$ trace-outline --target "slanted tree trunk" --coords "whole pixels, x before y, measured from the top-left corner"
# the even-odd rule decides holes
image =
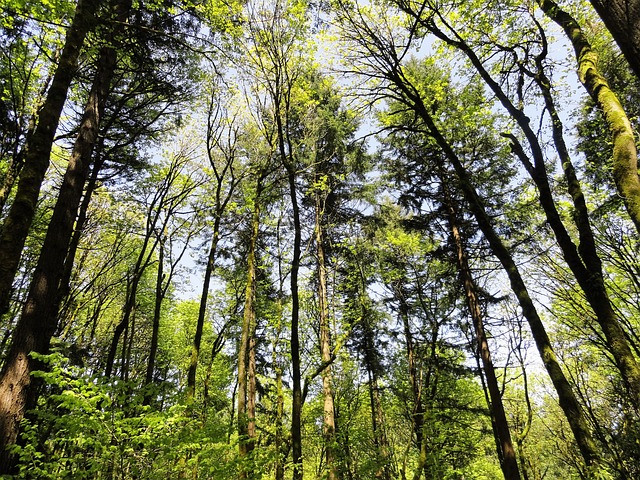
[[[121,321],[115,327],[105,366],[105,376],[110,377],[113,372],[120,339],[123,333],[129,331],[129,326],[136,301],[137,290],[144,272],[150,263],[160,238],[159,232],[164,232],[173,214],[184,199],[195,187],[194,183],[182,183],[177,191],[171,190],[179,177],[186,158],[185,152],[179,152],[174,157],[162,182],[154,193],[148,207],[143,243],[140,249],[136,262],[131,270],[129,290],[126,297]],[[123,350],[127,348],[127,341],[125,340]],[[120,374],[127,373],[124,367]]]
[[[423,104],[419,105],[418,110],[428,126],[432,134],[451,162],[458,178],[460,186],[480,229],[483,233],[493,253],[503,266],[508,276],[512,290],[516,296],[524,315],[527,320],[540,355],[559,397],[559,402],[571,428],[586,465],[591,468],[599,464],[600,460],[600,455],[587,424],[583,411],[570,384],[560,366],[543,323],[531,298],[517,266],[511,254],[496,232],[479,196],[470,181],[468,173],[449,145],[437,129]]]
[[[574,206],[580,215],[575,225],[579,229],[580,239],[580,247],[575,245],[557,209],[549,181],[543,150],[526,114],[511,101],[499,83],[495,81],[471,47],[458,36],[450,37],[432,22],[427,22],[428,29],[440,39],[464,53],[503,106],[517,123],[524,135],[531,150],[533,163],[529,158],[515,136],[511,134],[504,135],[511,140],[512,149],[523,165],[536,185],[539,195],[539,202],[545,214],[546,220],[553,232],[565,260],[585,295],[607,340],[607,347],[613,356],[634,405],[640,405],[640,367],[631,351],[625,334],[612,307],[604,282],[601,262],[592,240],[593,233],[584,213],[584,199],[578,187],[577,179],[571,175],[573,168],[563,158],[563,166]],[[537,78],[544,72],[540,63],[546,55],[545,48],[538,59],[538,71],[532,75]],[[554,139],[558,148],[558,124],[555,120],[552,125],[554,129]],[[446,24],[446,19],[438,13],[440,20]],[[550,1],[544,2],[549,9]],[[541,88],[544,96],[545,88]]]
[[[492,416],[492,423],[498,446],[498,455],[505,480],[521,480],[515,450],[513,445],[500,389],[493,364],[485,331],[482,312],[475,282],[472,275],[458,223],[458,216],[448,191],[445,175],[442,173],[441,177],[444,193],[448,224],[455,248],[457,265],[460,278],[465,294],[466,303],[474,326],[477,352],[482,361],[483,368],[490,399],[489,409]]]
[[[128,332],[129,324],[135,308],[137,292],[140,281],[145,270],[148,265],[156,244],[154,243],[148,252],[148,246],[153,231],[148,231],[146,235],[135,265],[131,273],[121,320],[115,327],[112,338],[105,365],[105,377],[110,378],[115,368],[116,357],[118,350],[118,346],[123,333]],[[126,349],[127,341],[125,340],[123,344],[123,351]]]
[[[69,298],[71,286],[71,281],[76,255],[87,219],[87,214],[93,194],[97,186],[98,175],[104,163],[104,159],[98,151],[98,158],[96,159],[94,154],[94,160],[89,179],[85,188],[84,193],[75,224],[73,234],[65,260],[61,279],[58,291],[58,310],[61,306],[63,311],[65,310],[64,304]]]
[[[95,15],[100,2],[91,0],[79,0],[72,22],[67,31],[64,44],[53,79],[42,108],[38,111],[38,123],[29,142],[29,146],[19,178],[15,197],[4,221],[0,234],[0,316],[8,311],[13,282],[18,268],[23,248],[34,216],[42,182],[49,164],[50,156],[55,134],[70,85],[75,75],[78,57],[86,36],[96,22]]]
[[[35,405],[37,398],[37,386],[30,376],[31,372],[38,367],[38,362],[29,356],[31,352],[46,354],[52,337],[57,327],[58,289],[62,278],[63,268],[89,167],[101,120],[117,61],[116,51],[111,44],[101,49],[98,67],[81,122],[79,132],[72,151],[29,290],[24,308],[14,332],[11,346],[0,376],[0,469],[5,473],[11,469],[12,460],[6,449],[16,441],[20,422],[28,405]],[[125,0],[115,6],[117,18],[121,23],[125,18],[130,7],[130,0]],[[109,33],[112,41],[118,30]]]

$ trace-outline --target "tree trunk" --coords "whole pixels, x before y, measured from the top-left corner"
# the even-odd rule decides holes
[[[88,180],[79,210],[74,229],[73,235],[70,241],[69,248],[65,260],[58,292],[58,308],[62,307],[63,312],[65,309],[64,305],[70,294],[70,287],[75,258],[82,236],[87,217],[88,211],[92,197],[97,185],[98,175],[104,163],[104,158],[98,153],[98,159],[94,158],[93,165],[89,180]]]
[[[112,46],[101,48],[99,64],[84,112],[80,127],[39,257],[22,315],[16,326],[11,347],[0,376],[0,469],[4,474],[10,470],[12,461],[6,449],[16,441],[20,422],[28,405],[35,405],[37,398],[37,388],[29,376],[38,363],[29,356],[31,352],[46,354],[52,337],[57,327],[58,290],[63,272],[63,268],[89,167],[93,150],[99,131],[99,127],[117,60],[116,53]],[[122,20],[130,8],[130,2],[118,5],[118,19]]]
[[[420,451],[423,439],[423,429],[424,409],[421,391],[421,383],[416,365],[416,355],[413,335],[409,319],[409,306],[407,302],[406,294],[403,287],[404,279],[400,279],[393,287],[394,295],[399,304],[399,315],[402,321],[405,339],[409,378],[413,398],[412,419],[413,429],[416,436],[416,442],[418,451]]]
[[[222,120],[214,112],[220,104],[214,105],[216,95],[212,94],[209,105],[209,111],[207,127],[207,154],[215,179],[215,202],[214,223],[209,253],[206,266],[194,338],[192,346],[190,363],[187,378],[187,401],[189,402],[195,398],[196,386],[196,376],[208,299],[211,279],[215,269],[215,264],[218,248],[222,218],[238,184],[234,174],[235,150],[235,144],[225,146],[221,140]],[[221,167],[217,162],[213,154],[214,148],[223,152],[224,160]],[[232,133],[228,132],[229,143],[231,143]],[[225,186],[228,190],[224,192]],[[233,130],[230,125],[229,130]]]
[[[568,13],[560,9],[553,0],[538,0],[538,3],[547,16],[562,28],[573,45],[578,63],[578,71],[580,80],[597,105],[601,108],[612,135],[613,151],[613,176],[619,193],[623,199],[627,210],[638,232],[640,232],[640,178],[638,174],[638,161],[635,137],[631,124],[622,105],[617,96],[611,89],[606,79],[597,68],[597,55],[592,49],[590,44],[577,21]],[[635,0],[617,1],[607,1],[611,6],[605,9],[601,4],[601,10],[610,12],[619,21],[633,18],[633,23],[624,24],[625,35],[640,35],[640,1]],[[627,36],[626,40],[635,50],[632,56],[636,68],[640,68],[640,37]],[[626,12],[622,12],[622,3],[626,4]],[[594,5],[602,2],[592,1]],[[640,398],[636,398],[636,403]],[[640,74],[637,70],[636,75]]]
[[[542,360],[558,395],[560,405],[568,421],[586,465],[590,468],[597,467],[600,461],[600,455],[591,434],[582,409],[569,382],[561,369],[546,330],[511,254],[496,232],[491,219],[485,210],[483,203],[470,180],[467,170],[436,126],[419,94],[399,80],[396,84],[406,96],[409,105],[424,122],[430,133],[452,165],[457,176],[461,190],[480,229],[488,242],[492,252],[501,263],[509,279],[512,289],[529,324],[535,342]]]
[[[41,186],[48,166],[55,134],[70,85],[75,75],[78,57],[86,36],[96,23],[95,15],[100,2],[92,0],[79,0],[72,22],[66,33],[65,42],[57,67],[44,103],[38,114],[38,124],[29,143],[29,149],[25,156],[24,164],[21,171],[14,200],[4,221],[0,234],[0,316],[8,311],[13,282],[17,271],[23,249],[35,212]]]
[[[445,175],[441,174],[441,179],[443,186],[449,227],[455,247],[457,264],[461,282],[463,286],[467,305],[474,327],[478,353],[481,358],[490,398],[489,409],[491,413],[496,437],[499,448],[498,455],[505,480],[521,480],[515,450],[513,445],[500,390],[493,363],[491,357],[488,343],[484,328],[482,311],[477,294],[477,288],[470,269],[460,230],[458,226],[458,217],[448,192]]]
[[[591,3],[600,16],[620,48],[623,54],[629,63],[636,76],[640,78],[640,0],[591,0]]]
[[[202,339],[205,318],[211,279],[214,271],[218,240],[219,239],[220,217],[216,216],[207,263],[205,271],[196,327],[191,351],[191,355],[187,378],[187,401],[190,402],[195,398],[196,384],[196,374]]]
[[[260,197],[262,189],[262,178],[258,178],[254,200],[247,260],[247,279],[241,339],[238,354],[238,388],[237,405],[239,448],[239,454],[241,458],[240,473],[240,478],[244,479],[256,477],[249,458],[254,447],[255,437],[255,409],[255,399],[250,398],[250,395],[255,395],[255,378],[251,378],[251,375],[255,376],[255,367],[250,364],[252,358],[255,363],[256,300],[257,282],[257,259],[256,252],[260,223]]]
[[[375,334],[371,324],[369,308],[365,304],[364,278],[361,278],[362,284],[362,290],[359,292],[360,296],[363,333],[364,337],[364,359],[368,377],[368,383],[371,417],[371,421],[374,444],[376,448],[377,458],[379,466],[375,476],[383,480],[391,480],[392,477],[391,460],[388,441],[385,430],[385,420],[381,402],[378,375],[379,362],[378,353],[375,346]]]
[[[427,25],[431,32],[446,43],[460,50],[467,56],[489,88],[493,91],[499,101],[517,123],[526,138],[531,150],[534,162],[532,164],[515,136],[510,134],[504,135],[511,140],[513,150],[535,183],[539,194],[539,202],[542,207],[549,225],[553,231],[564,258],[585,295],[607,340],[607,346],[614,358],[634,404],[640,406],[640,369],[630,349],[624,333],[614,312],[605,287],[600,260],[594,246],[590,244],[590,226],[580,218],[576,225],[580,231],[581,246],[577,248],[565,226],[555,204],[546,169],[544,153],[536,134],[531,127],[529,118],[513,104],[501,87],[491,76],[473,50],[460,37],[450,38],[432,23]],[[571,197],[578,212],[583,208],[580,204],[581,197],[574,190]],[[565,170],[567,182],[575,188],[575,182]],[[410,96],[416,97],[416,92],[409,91]],[[445,19],[440,15],[441,20],[446,23]],[[545,1],[546,5],[550,5],[549,1]],[[426,107],[424,112],[428,115]]]
[[[155,301],[152,325],[152,333],[150,349],[145,378],[145,386],[147,390],[144,396],[143,405],[150,405],[152,397],[153,380],[158,346],[160,321],[162,302],[167,290],[162,286],[165,279],[164,270],[164,246],[162,241],[159,242],[159,254],[157,274],[156,278]]]
[[[293,480],[303,480],[302,452],[302,434],[301,430],[302,396],[299,327],[299,307],[298,278],[301,250],[301,230],[300,215],[295,182],[295,170],[293,165],[288,165],[288,175],[293,214],[294,233],[293,257],[291,262],[290,283],[292,301],[291,314],[291,353],[293,390],[291,435],[293,462]]]
[[[329,311],[327,285],[327,276],[322,223],[323,211],[321,197],[318,191],[315,196],[316,209],[315,216],[316,226],[315,224],[318,286],[318,306],[320,333],[320,346],[322,363],[327,365],[322,372],[322,378],[324,402],[323,417],[323,436],[326,454],[327,480],[335,480],[339,477],[337,465],[335,426],[335,413],[333,395],[333,378],[330,364],[331,358]]]

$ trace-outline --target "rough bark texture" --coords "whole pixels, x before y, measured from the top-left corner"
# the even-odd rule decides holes
[[[591,3],[602,19],[608,29],[611,33],[631,67],[635,74],[640,78],[640,0],[591,0]]]
[[[574,48],[578,64],[578,71],[580,80],[597,105],[601,108],[612,136],[613,146],[613,175],[619,193],[623,199],[627,210],[637,229],[640,233],[640,178],[638,174],[638,159],[634,133],[625,111],[617,96],[610,88],[607,81],[597,68],[597,57],[580,26],[572,16],[560,9],[556,3],[550,0],[537,0],[540,6],[546,14],[564,30]],[[610,8],[604,8],[619,20],[634,20],[633,24],[628,23],[623,30],[629,43],[637,44],[635,48],[640,48],[640,1],[609,1]],[[633,53],[634,60],[638,65],[640,49]],[[624,7],[620,4],[628,5],[625,14]]]
[[[57,67],[44,103],[38,114],[38,124],[29,142],[29,146],[20,175],[14,200],[8,212],[0,233],[0,314],[6,313],[9,307],[12,285],[18,268],[23,247],[33,220],[41,186],[48,166],[55,133],[68,91],[76,71],[77,60],[87,34],[95,23],[95,15],[100,2],[92,0],[79,0],[72,22],[66,33],[65,43]]]
[[[79,132],[72,151],[41,251],[23,311],[15,329],[11,347],[0,376],[0,468],[6,472],[11,468],[11,459],[5,450],[16,441],[20,422],[28,405],[35,405],[37,398],[37,388],[29,376],[38,363],[29,357],[31,352],[46,354],[57,326],[58,290],[64,269],[64,264],[71,239],[84,185],[89,173],[89,167],[117,60],[115,49],[109,46],[102,48],[98,67],[81,122]],[[131,3],[126,0],[118,6],[119,18],[127,13]]]

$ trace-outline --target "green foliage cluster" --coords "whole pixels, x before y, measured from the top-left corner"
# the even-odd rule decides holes
[[[640,242],[612,176],[612,139],[598,101],[579,99],[558,31],[541,9],[549,2],[375,0],[370,2],[105,0],[81,49],[52,146],[53,153],[0,325],[0,445],[9,444],[13,464],[0,455],[0,469],[7,479],[163,479],[494,480],[506,475],[504,456],[510,442],[519,474],[506,480],[583,479],[624,480],[640,477],[640,422],[629,385],[593,302],[597,280],[630,349],[629,363],[640,361]],[[0,0],[0,220],[14,204],[21,175],[77,1]],[[73,237],[63,245],[65,278],[55,284],[52,332],[26,362],[26,411],[6,414],[5,394],[23,386],[4,382],[10,367],[25,357],[11,346],[40,337],[48,318],[23,327],[24,307],[46,282],[32,282],[47,264],[41,247],[61,229],[49,220],[70,181],[63,179],[80,126],[108,50],[115,54],[113,78],[100,100],[106,108],[88,154],[83,195],[66,213],[75,220]],[[591,25],[601,70],[624,104],[633,128],[639,128],[638,82],[589,8],[571,8],[582,24]],[[596,453],[587,461],[557,384],[546,371],[555,356]],[[477,345],[485,334],[510,439],[501,438],[487,374],[487,352]],[[17,442],[3,437],[3,420],[23,416]],[[327,67],[339,55],[344,78]],[[544,336],[529,318],[538,309]],[[524,286],[514,284],[513,270],[522,275]],[[114,21],[111,12],[120,10],[126,21]]]
[[[234,446],[229,443],[224,410],[220,412],[210,412],[208,418],[200,418],[189,413],[184,405],[175,404],[163,410],[143,406],[143,395],[133,382],[106,382],[98,375],[92,375],[84,368],[74,365],[60,353],[36,357],[44,369],[33,374],[35,380],[42,382],[42,388],[47,392],[37,407],[31,411],[23,422],[23,442],[13,448],[20,461],[20,472],[15,478],[36,479],[99,479],[128,478],[155,479],[178,478],[185,470],[201,477],[227,479],[235,478],[233,464],[235,456]]]

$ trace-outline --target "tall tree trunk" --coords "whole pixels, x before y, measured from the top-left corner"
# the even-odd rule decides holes
[[[11,469],[12,460],[6,448],[15,443],[19,429],[19,424],[27,407],[37,402],[37,386],[31,379],[30,374],[39,364],[30,357],[31,351],[46,355],[52,337],[57,327],[58,290],[62,276],[63,268],[89,167],[117,60],[116,52],[111,45],[101,48],[99,64],[84,112],[79,131],[63,180],[34,274],[22,315],[15,328],[11,347],[0,376],[0,472],[5,473]],[[125,0],[122,4],[117,4],[117,19],[123,22],[130,7],[130,0]],[[116,32],[111,31],[111,40]]]
[[[420,452],[423,439],[423,429],[424,409],[420,381],[416,364],[416,359],[415,344],[409,318],[409,307],[405,290],[403,287],[404,279],[400,279],[393,287],[394,297],[399,303],[399,315],[402,322],[405,339],[409,378],[413,398],[412,417],[413,428],[416,439],[417,448]]]
[[[412,89],[397,76],[393,81],[406,97],[408,104],[424,122],[431,135],[453,167],[459,182],[461,190],[479,227],[488,243],[492,252],[501,263],[509,279],[512,288],[530,328],[541,358],[558,395],[560,405],[573,433],[587,468],[597,468],[600,462],[600,454],[591,434],[582,409],[573,389],[560,366],[545,328],[512,255],[495,230],[492,221],[470,179],[470,175],[454,151],[435,124],[419,93]]]
[[[336,448],[335,415],[333,392],[333,379],[331,367],[331,355],[329,313],[327,285],[327,274],[324,245],[324,239],[322,223],[323,212],[321,196],[321,192],[317,192],[315,196],[315,235],[317,262],[318,290],[318,305],[320,336],[320,346],[322,363],[327,365],[322,372],[323,395],[324,399],[323,420],[323,436],[326,454],[327,480],[336,480],[339,476],[338,472]]]
[[[76,255],[87,219],[87,214],[93,194],[97,186],[98,175],[104,163],[104,157],[98,153],[98,159],[94,156],[94,160],[89,180],[88,180],[80,206],[73,233],[65,260],[58,292],[58,310],[61,306],[64,311],[64,305],[70,294],[71,280]]]
[[[529,159],[516,137],[510,133],[504,135],[511,140],[512,148],[536,185],[539,195],[539,201],[565,260],[594,312],[607,341],[607,346],[613,357],[626,385],[633,404],[640,405],[640,367],[632,353],[624,332],[613,309],[605,287],[600,260],[594,246],[588,239],[593,236],[588,223],[584,221],[584,214],[575,225],[579,229],[581,243],[579,249],[574,243],[556,207],[546,168],[543,150],[526,114],[513,104],[498,82],[494,80],[474,51],[460,36],[450,37],[437,27],[434,22],[429,21],[424,24],[435,36],[464,53],[503,106],[517,123],[526,138],[533,157],[533,164]],[[583,210],[581,192],[575,190],[577,180],[571,177],[571,166],[568,173],[565,168],[565,175],[570,186],[575,189],[571,192],[575,208],[579,212]],[[416,98],[416,92],[404,86],[410,97]],[[437,13],[439,19],[453,31],[441,14]],[[545,48],[538,60],[539,65],[546,55]],[[558,134],[556,122],[553,123],[554,137]],[[411,11],[417,18],[421,15]],[[538,74],[544,73],[541,69]]]
[[[297,196],[295,169],[294,165],[287,165],[291,203],[293,212],[294,234],[293,256],[291,261],[290,284],[292,301],[291,314],[291,349],[293,396],[292,405],[292,416],[291,433],[293,464],[293,480],[303,480],[301,418],[303,401],[302,395],[299,329],[299,292],[298,279],[301,251],[301,234],[300,211]]]
[[[499,447],[498,455],[505,480],[520,480],[520,476],[515,449],[514,449],[498,382],[495,372],[484,327],[483,317],[477,293],[477,288],[471,272],[458,223],[458,216],[448,192],[445,175],[440,175],[444,191],[446,209],[449,228],[455,247],[457,264],[461,282],[465,293],[465,298],[474,327],[478,353],[481,359],[490,399],[489,407],[492,417],[492,422]]]
[[[49,162],[55,134],[70,85],[76,73],[77,60],[87,34],[93,27],[96,22],[95,15],[100,2],[92,0],[79,0],[72,22],[67,30],[64,46],[60,55],[59,61],[44,103],[38,114],[38,123],[31,138],[21,171],[14,200],[4,221],[0,234],[0,316],[8,311],[13,282],[16,274],[25,242],[33,219],[40,190]]]
[[[636,76],[640,79],[640,0],[591,0],[591,3],[602,19],[608,29],[619,46],[623,54],[629,63]]]
[[[163,220],[160,215],[170,201],[179,201],[180,195],[169,195],[172,186],[179,172],[180,157],[178,155],[174,160],[162,184],[158,187],[148,208],[144,238],[137,258],[130,275],[130,282],[123,309],[122,319],[115,328],[105,364],[105,376],[110,377],[113,372],[120,339],[123,333],[128,330],[133,311],[135,307],[137,292],[142,277],[152,258],[160,239],[154,232],[159,231],[164,231],[170,218],[169,212]],[[123,349],[126,348],[126,340],[123,345]]]
[[[255,361],[256,302],[257,286],[257,258],[256,251],[259,232],[261,211],[260,207],[262,187],[262,178],[258,178],[254,200],[254,204],[250,228],[250,234],[247,259],[247,278],[241,338],[238,354],[238,388],[237,405],[239,448],[239,454],[241,458],[240,479],[254,478],[256,473],[251,466],[250,455],[254,448],[255,436],[255,410],[251,410],[255,405],[255,399],[250,398],[250,395],[255,395],[255,378],[251,378],[251,374],[255,376],[255,367],[250,364],[252,360]]]
[[[162,303],[166,292],[163,283],[165,279],[164,268],[164,246],[162,240],[159,243],[159,254],[155,293],[155,301],[153,318],[152,323],[152,334],[148,360],[145,378],[145,387],[148,389],[144,396],[143,405],[150,405],[153,395],[152,389],[158,347],[160,320]]]
[[[368,377],[368,386],[371,416],[371,421],[374,444],[376,448],[377,459],[379,466],[375,476],[384,480],[391,480],[392,474],[391,455],[385,429],[385,419],[381,401],[378,375],[379,359],[375,344],[375,335],[370,317],[371,313],[365,302],[366,295],[364,274],[360,277],[361,285],[359,294],[360,298],[360,307],[364,341],[364,359]]]
[[[11,162],[3,179],[0,188],[0,216],[2,216],[8,199],[15,185],[15,182],[19,175],[24,165],[25,157],[37,125],[38,117],[35,113],[30,116],[24,135],[25,139],[21,149],[18,136],[17,134],[14,143]],[[35,102],[36,106],[36,113],[41,110],[54,74],[54,70],[50,70],[46,79],[42,82],[42,86]],[[58,65],[60,58],[60,49],[58,49],[53,56],[53,65]]]
[[[148,245],[152,232],[148,231],[146,235],[135,265],[131,274],[121,320],[116,326],[114,330],[107,357],[105,364],[105,377],[110,378],[115,368],[115,361],[121,336],[126,331],[128,331],[129,324],[135,308],[138,286],[144,272],[148,265],[149,259],[156,246],[155,242],[151,248],[151,252],[147,252]],[[123,352],[126,347],[126,339],[123,345]]]
[[[427,21],[422,13],[412,10],[409,4],[402,3],[401,8],[418,20],[432,33],[441,40],[464,53],[502,105],[517,123],[528,142],[533,158],[532,164],[515,136],[510,134],[504,135],[511,140],[513,150],[535,183],[539,194],[539,201],[565,260],[594,312],[607,341],[607,346],[614,358],[634,404],[640,405],[640,367],[631,353],[628,342],[610,302],[604,283],[600,261],[596,250],[590,246],[588,241],[581,243],[580,248],[576,247],[557,210],[547,172],[543,150],[526,114],[511,102],[499,83],[495,81],[471,47],[455,32],[441,12],[433,11],[439,21],[454,33],[450,36],[437,26],[431,17]],[[421,102],[419,95],[413,86],[409,86],[400,72],[394,71],[391,75],[394,82],[413,101],[417,99]],[[590,226],[579,220],[575,225],[580,231],[581,242],[593,234],[585,230]],[[581,209],[580,198],[572,194],[572,199],[577,210]],[[537,60],[539,67],[547,52],[545,47]],[[424,112],[428,117],[429,113],[425,106]],[[544,72],[540,71],[531,75],[535,76]],[[567,176],[567,180],[570,184],[573,180]]]
[[[209,109],[207,127],[207,153],[215,181],[215,201],[214,222],[210,247],[206,265],[196,327],[191,352],[191,357],[187,377],[187,397],[188,403],[195,398],[196,386],[196,376],[211,280],[214,272],[219,243],[222,218],[238,184],[238,180],[234,173],[235,151],[235,142],[237,138],[237,130],[231,125],[226,129],[221,126],[229,119],[220,117],[224,111],[216,97],[214,89],[209,101]],[[223,163],[219,165],[214,154],[214,150],[223,153]],[[228,145],[223,140],[223,130],[227,133]]]
[[[196,384],[196,374],[201,345],[211,279],[214,271],[217,248],[219,236],[220,220],[218,216],[216,216],[206,268],[203,283],[202,292],[200,300],[196,329],[191,350],[191,354],[189,367],[187,375],[187,401],[190,402],[195,398]]]

